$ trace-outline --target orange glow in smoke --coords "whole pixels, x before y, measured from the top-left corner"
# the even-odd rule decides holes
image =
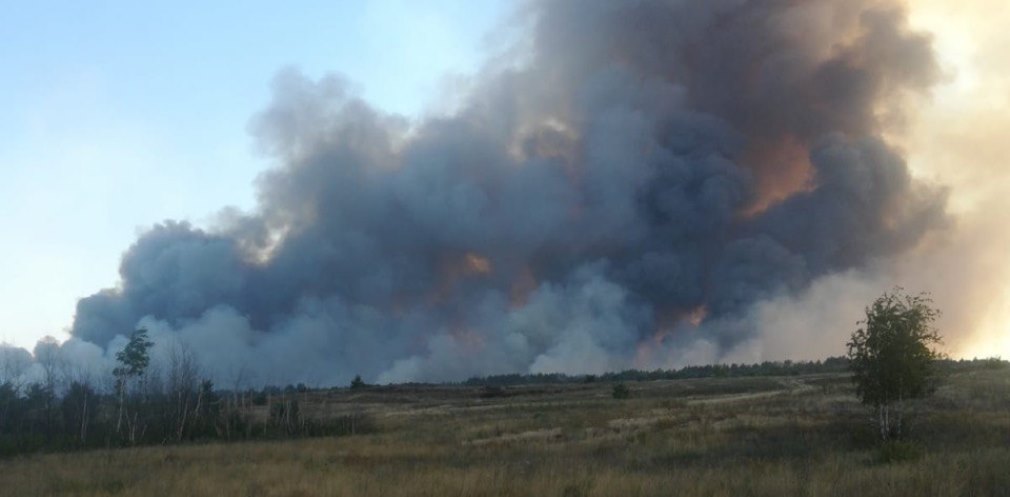
[[[708,310],[706,306],[702,305],[694,309],[687,315],[686,320],[689,323],[693,326],[696,327],[700,326],[703,321],[704,321],[708,314]]]
[[[636,347],[636,354],[633,362],[636,368],[649,368],[661,363],[656,356],[663,352],[663,343],[675,334],[675,330],[686,331],[682,328],[676,328],[676,324],[685,322],[697,329],[705,320],[709,312],[704,304],[687,311],[679,310],[672,310],[660,311],[656,319],[657,325],[652,335],[639,341]]]
[[[490,275],[493,271],[493,265],[487,257],[473,252],[466,252],[461,257],[458,253],[442,258],[439,267],[439,279],[436,285],[428,292],[426,300],[432,305],[442,303],[448,300],[458,285],[467,278],[482,277]]]
[[[799,192],[809,190],[812,186],[811,182],[813,169],[809,159],[809,149],[794,136],[787,136],[774,143],[760,143],[748,150],[743,162],[751,166],[756,182],[756,194],[754,200],[741,214],[748,218],[753,217]]]
[[[467,274],[480,274],[484,275],[492,273],[492,266],[490,262],[487,258],[472,252],[468,252],[464,257],[464,272]]]

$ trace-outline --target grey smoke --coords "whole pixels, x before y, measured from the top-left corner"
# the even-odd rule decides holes
[[[945,192],[912,179],[900,153],[888,145],[883,133],[901,122],[901,103],[910,95],[926,92],[940,77],[928,37],[910,30],[899,2],[862,0],[571,1],[529,2],[518,17],[529,43],[521,61],[489,62],[456,113],[414,121],[384,113],[353,95],[339,76],[313,81],[290,69],[274,80],[274,100],[251,124],[252,133],[277,165],[259,179],[256,212],[225,211],[211,229],[168,220],[144,233],[122,258],[120,285],[80,300],[72,330],[74,347],[87,343],[112,351],[137,326],[148,327],[157,343],[185,342],[218,382],[342,384],[359,372],[369,381],[450,380],[477,374],[513,372],[590,372],[691,362],[694,352],[713,360],[758,336],[754,307],[803,292],[820,278],[883,263],[906,252],[945,223]]]

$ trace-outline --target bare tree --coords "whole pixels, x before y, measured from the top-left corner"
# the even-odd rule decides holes
[[[47,433],[51,432],[55,410],[55,402],[62,389],[63,375],[66,369],[66,364],[58,341],[50,336],[46,336],[37,343],[34,350],[35,362],[41,367],[43,374],[41,386],[44,390],[39,398],[44,402],[41,406],[44,426]]]
[[[197,359],[192,349],[185,343],[177,341],[169,351],[166,390],[168,397],[173,403],[173,418],[174,431],[176,440],[182,440],[186,434],[187,424],[196,413],[200,412],[202,400],[201,390],[199,386],[199,369]]]
[[[55,393],[58,389],[59,384],[62,379],[60,374],[65,370],[64,361],[60,349],[59,342],[54,338],[50,336],[46,336],[37,343],[34,350],[35,362],[42,368],[43,374],[43,385],[47,388]]]
[[[87,443],[89,428],[96,416],[96,409],[99,397],[89,384],[78,381],[73,381],[68,388],[62,400],[62,407],[65,427],[68,431],[73,430],[74,435],[83,446]]]
[[[0,346],[0,384],[10,384],[16,388],[20,388],[22,380],[24,374],[31,365],[32,361],[31,354],[26,350],[19,347],[11,346],[3,342]]]

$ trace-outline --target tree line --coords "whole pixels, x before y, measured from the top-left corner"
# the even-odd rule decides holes
[[[211,380],[201,377],[194,353],[183,347],[172,349],[163,368],[153,369],[150,364],[150,341],[144,329],[134,332],[126,347],[117,354],[110,385],[101,383],[80,372],[64,371],[57,362],[38,357],[43,378],[29,383],[13,377],[0,376],[0,457],[32,452],[175,443],[194,441],[265,439],[348,434],[369,431],[373,425],[361,415],[321,419],[303,413],[303,401],[309,389],[265,389],[261,391],[219,391]]]
[[[595,375],[571,375],[559,373],[505,374],[472,377],[462,383],[466,386],[508,386],[528,384],[550,384],[608,382],[621,382],[710,378],[756,377],[761,376],[785,376],[843,372],[847,370],[849,362],[846,357],[831,357],[824,360],[804,361],[767,361],[755,364],[719,364],[696,366],[687,366],[677,369],[666,369],[644,370],[632,369]]]

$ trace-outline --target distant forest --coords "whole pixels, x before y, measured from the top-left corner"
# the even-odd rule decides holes
[[[598,375],[536,374],[507,374],[473,378],[457,383],[420,383],[380,386],[367,385],[358,378],[350,386],[314,389],[301,384],[238,391],[217,389],[210,381],[199,377],[196,365],[190,356],[175,357],[165,371],[146,375],[119,367],[115,387],[102,389],[85,381],[62,376],[50,370],[42,382],[25,384],[11,378],[0,382],[0,457],[44,451],[57,451],[195,442],[334,436],[371,432],[376,429],[374,422],[364,414],[325,417],[311,414],[306,406],[323,402],[330,395],[368,393],[375,395],[407,389],[431,387],[473,388],[475,399],[486,397],[489,387],[499,393],[504,388],[521,385],[608,382],[614,383],[702,378],[725,378],[845,373],[849,364],[846,358],[834,357],[821,361],[781,361],[747,365],[741,364],[692,366],[671,370],[629,370]],[[1008,367],[1008,362],[998,359],[942,360],[940,369],[949,371]],[[355,402],[351,395],[342,401]]]
[[[605,382],[618,382],[668,380],[723,377],[788,376],[824,373],[836,373],[845,372],[848,366],[848,359],[844,357],[831,357],[822,361],[767,361],[757,364],[722,364],[698,366],[688,366],[678,369],[660,369],[648,371],[633,369],[596,375],[536,374],[506,374],[470,378],[463,384],[478,386],[504,386],[526,384],[540,384],[590,382],[598,381]]]

